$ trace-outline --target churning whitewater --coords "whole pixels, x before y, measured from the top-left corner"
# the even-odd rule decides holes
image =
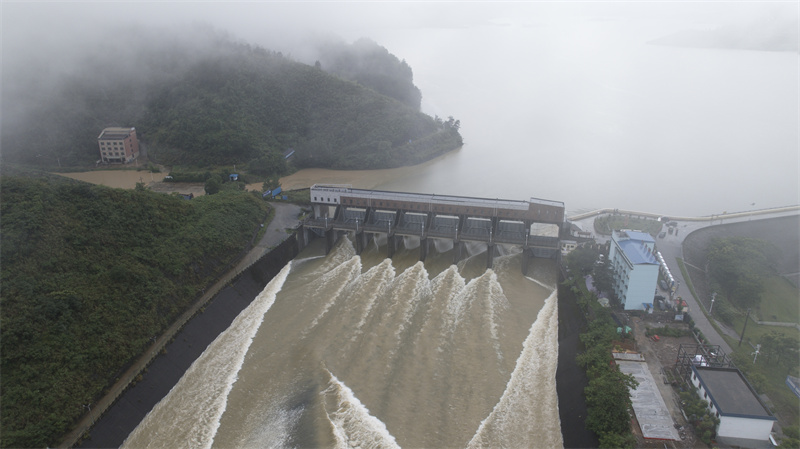
[[[385,249],[372,244],[358,257],[349,239],[343,238],[326,257],[314,257],[320,248],[311,246],[271,281],[256,299],[190,368],[178,384],[150,413],[124,443],[126,447],[367,447],[563,447],[555,383],[558,324],[555,264],[551,261],[533,260],[528,279],[521,274],[520,255],[511,248],[495,260],[494,269],[485,269],[485,252],[452,265],[451,246],[432,253],[424,263],[418,261],[418,250],[400,249],[393,259],[385,259]]]

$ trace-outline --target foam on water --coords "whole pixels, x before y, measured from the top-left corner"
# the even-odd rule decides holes
[[[350,448],[400,448],[395,439],[389,432],[383,422],[371,415],[369,411],[355,395],[353,391],[326,369],[331,378],[328,387],[319,394],[325,396],[325,412],[334,429],[334,435],[336,442],[336,447],[341,449]]]
[[[490,447],[513,447],[546,448],[563,447],[563,440],[561,432],[555,381],[558,358],[558,319],[557,292],[553,291],[546,301],[531,328],[508,384],[500,400],[487,418],[482,421],[475,435],[467,446],[469,448]]]
[[[369,280],[376,277],[380,277],[379,285],[371,291],[367,298],[365,306],[363,307],[360,319],[356,326],[355,332],[351,338],[353,340],[357,339],[363,331],[362,330],[376,303],[379,298],[385,295],[395,276],[395,271],[390,259],[385,259],[382,263],[372,268],[358,278],[358,282],[362,285],[369,284]]]
[[[248,350],[256,333],[273,303],[292,267],[291,261],[281,271],[234,321],[229,328],[217,337],[191,366],[177,384],[151,411],[123,443],[122,447],[137,448],[164,447],[167,441],[171,447],[210,448],[227,404],[227,398],[241,368]]]
[[[398,442],[409,447],[526,446],[561,445],[560,435],[551,438],[552,427],[559,428],[556,398],[554,376],[557,360],[557,311],[542,282],[520,276],[518,255],[497,256],[494,270],[484,270],[483,260],[453,266],[433,251],[429,267],[409,256],[399,262],[371,256],[362,259],[354,254],[351,242],[344,237],[323,260],[308,260],[293,268],[249,349],[243,365],[231,362],[228,368],[237,374],[225,384],[223,373],[208,374],[218,362],[208,356],[205,381],[187,380],[199,385],[169,406],[180,415],[195,414],[197,423],[182,417],[174,424],[164,411],[147,419],[160,422],[142,440],[160,432],[167,438],[155,436],[153,446],[175,446],[173,433],[182,441],[176,446],[283,447],[290,445],[319,445],[329,447],[398,447]],[[216,348],[220,358],[231,357],[227,346]],[[203,396],[222,397],[220,406]],[[431,265],[439,274],[429,280]],[[546,263],[539,274],[547,276]]]
[[[526,280],[527,279],[549,290],[553,291],[557,290],[555,286],[547,285],[539,280],[529,276],[526,276]]]
[[[317,296],[326,297],[328,298],[322,310],[309,326],[306,331],[314,328],[327,313],[349,284],[358,278],[361,274],[361,258],[357,256],[353,257],[325,273],[316,281],[316,286]]]
[[[396,321],[398,324],[395,334],[399,343],[401,335],[410,322],[417,305],[423,298],[431,295],[430,286],[428,278],[428,274],[422,262],[418,262],[406,270],[398,276],[392,286],[392,294],[390,299],[391,309],[391,314],[400,317]]]

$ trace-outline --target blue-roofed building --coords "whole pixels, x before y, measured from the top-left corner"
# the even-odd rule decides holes
[[[641,310],[646,308],[645,304],[652,303],[657,285],[659,263],[655,255],[655,241],[650,234],[644,232],[628,230],[613,231],[609,252],[609,259],[614,277],[613,288],[625,310]]]

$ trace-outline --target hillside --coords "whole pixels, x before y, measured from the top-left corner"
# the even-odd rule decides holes
[[[360,169],[394,167],[419,163],[461,146],[457,121],[436,119],[419,112],[419,90],[413,85],[411,69],[377,44],[360,42],[351,48],[341,45],[328,47],[329,56],[321,58],[327,66],[302,64],[278,52],[233,41],[210,30],[200,29],[190,36],[165,34],[156,36],[128,32],[124,41],[115,38],[73,61],[74,67],[44,81],[40,72],[12,67],[3,85],[4,119],[2,126],[3,157],[6,161],[49,167],[85,166],[98,160],[96,137],[106,126],[134,126],[151,159],[163,164],[202,167],[248,163],[259,172],[281,174],[288,169],[281,156],[288,149],[295,150],[294,166]]]
[[[416,110],[420,110],[422,93],[413,83],[413,74],[412,70],[405,61],[401,61],[386,49],[369,39],[360,39],[349,45],[343,42],[326,41],[319,44],[319,59],[315,60],[315,65],[342,78],[354,81],[379,93],[398,100]]]
[[[0,181],[2,192],[0,234],[2,295],[0,301],[0,354],[2,366],[0,409],[2,416],[1,447],[40,447],[55,445],[63,435],[114,379],[137,356],[196,299],[198,293],[242,253],[267,215],[266,205],[256,196],[233,188],[187,201],[180,198],[146,191],[113,189],[54,177],[33,178],[3,175]]]

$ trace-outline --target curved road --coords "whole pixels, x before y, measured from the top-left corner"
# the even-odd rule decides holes
[[[678,257],[683,259],[683,241],[685,237],[695,230],[715,225],[753,220],[781,217],[800,214],[800,206],[791,206],[780,208],[769,209],[703,217],[670,217],[670,221],[674,221],[678,223],[676,234],[668,234],[663,238],[658,238],[656,243],[657,249],[661,252],[670,271],[678,284],[677,294],[685,300],[696,325],[712,345],[719,345],[729,356],[733,352],[731,348],[709,321],[701,306],[686,286],[687,284],[677,262]],[[603,209],[567,218],[568,220],[579,225],[585,232],[591,232],[597,243],[605,243],[611,237],[596,233],[594,229],[594,220],[598,216],[613,212],[613,209]],[[658,218],[656,214],[616,210],[617,213]]]

